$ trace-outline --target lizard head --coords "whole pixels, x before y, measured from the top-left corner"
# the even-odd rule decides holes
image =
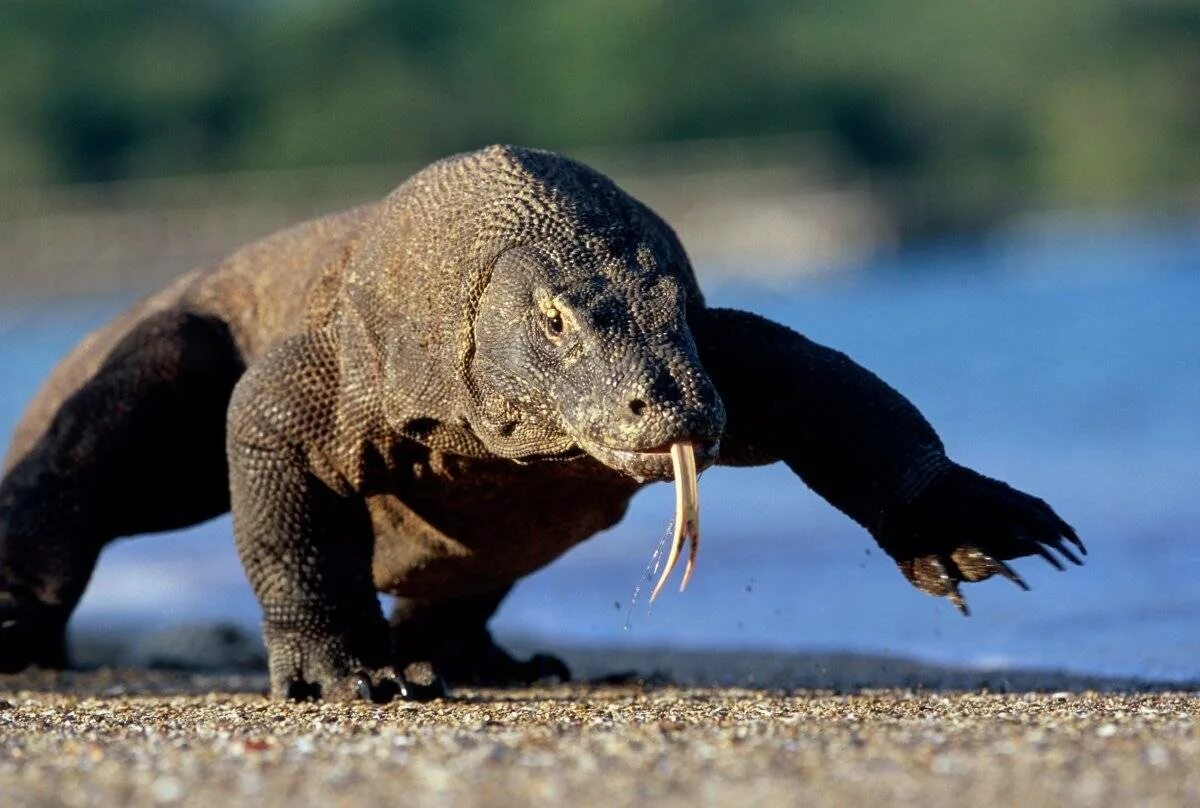
[[[562,155],[510,146],[495,146],[437,162],[408,180],[372,214],[375,225],[351,258],[338,322],[346,340],[362,342],[368,367],[360,375],[377,385],[396,430],[432,442],[428,422],[443,420],[447,400],[454,407],[454,437],[445,439],[454,451],[484,452],[520,462],[590,456],[613,469],[642,480],[673,477],[671,445],[687,444],[701,469],[714,461],[726,419],[723,404],[700,359],[688,322],[704,311],[704,302],[687,257],[672,228],[603,175]]]
[[[687,280],[678,269],[660,264],[650,247],[640,244],[623,257],[612,256],[606,261],[559,262],[553,252],[530,245],[507,250],[496,260],[476,312],[471,380],[482,402],[483,423],[473,424],[495,451],[517,459],[562,456],[585,453],[615,469],[640,479],[667,479],[672,476],[671,445],[691,443],[701,468],[714,461],[725,422],[724,408],[715,387],[702,366],[687,321]]]

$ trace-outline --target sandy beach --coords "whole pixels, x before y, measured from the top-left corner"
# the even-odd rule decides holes
[[[833,656],[798,673],[799,687],[784,687],[782,670],[804,668],[804,660],[747,656],[743,669],[726,665],[732,655],[666,654],[656,657],[629,653],[572,657],[577,672],[631,662],[658,672],[633,682],[555,685],[519,690],[456,690],[453,698],[428,704],[282,704],[266,700],[261,675],[204,675],[141,670],[104,670],[85,673],[32,673],[0,678],[0,792],[4,806],[148,804],[221,805],[257,804],[580,805],[788,805],[918,804],[1200,805],[1200,695],[1195,691],[1039,674],[994,674],[936,669],[914,663]],[[715,669],[743,684],[704,685]],[[767,685],[745,686],[756,671],[767,673]],[[826,685],[812,686],[818,667]]]

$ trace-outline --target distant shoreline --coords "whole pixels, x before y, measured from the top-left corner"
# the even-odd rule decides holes
[[[412,166],[388,165],[235,174],[0,191],[0,299],[149,291],[180,274],[216,262],[243,245],[300,222],[382,198],[416,169]],[[881,197],[864,185],[840,183],[788,162],[751,168],[701,156],[661,166],[661,160],[600,155],[620,185],[656,210],[677,230],[697,267],[785,267],[789,275],[801,275],[866,257],[897,238],[895,218]]]

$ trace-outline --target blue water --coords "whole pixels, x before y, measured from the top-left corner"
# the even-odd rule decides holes
[[[947,604],[913,590],[863,531],[803,487],[784,467],[709,471],[701,481],[704,540],[697,572],[686,594],[666,590],[652,611],[629,602],[672,512],[672,493],[658,485],[637,497],[625,521],[519,585],[494,621],[499,633],[539,636],[557,643],[882,652],[955,663],[1066,668],[1080,672],[1200,678],[1200,230],[1178,228],[1092,231],[1066,229],[910,252],[817,279],[769,288],[746,282],[709,285],[710,303],[752,308],[847,352],[907,394],[938,428],[954,458],[1048,499],[1078,530],[1091,551],[1086,566],[1061,574],[1035,559],[1016,562],[1034,591],[1026,594],[999,580],[966,587],[974,616],[965,620]],[[150,625],[218,617],[254,626],[257,611],[233,551],[228,518],[177,534],[117,543],[106,551],[77,617],[79,626],[127,622]],[[23,405],[46,372],[79,336],[123,308],[126,300],[61,301],[29,311],[0,302],[0,438],[6,438]]]

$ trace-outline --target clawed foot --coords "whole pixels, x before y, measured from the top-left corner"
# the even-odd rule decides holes
[[[963,467],[955,465],[935,479],[898,513],[890,516],[876,536],[910,582],[924,592],[949,599],[964,615],[969,613],[959,585],[963,582],[978,582],[999,574],[1026,591],[1030,586],[1004,561],[1023,556],[1038,555],[1059,570],[1065,569],[1062,559],[1079,566],[1087,551],[1073,529],[1043,501]]]
[[[336,701],[353,701],[358,700],[381,704],[385,704],[397,698],[410,701],[425,702],[446,697],[447,691],[444,682],[429,663],[414,663],[399,674],[390,666],[372,669],[360,669],[350,674],[340,676],[324,677],[324,681],[310,681],[300,678],[290,678],[283,686],[282,698],[298,702],[319,700]]]
[[[295,630],[280,630],[267,625],[264,632],[269,658],[271,693],[273,698],[295,701],[325,700],[330,701],[365,701],[382,704],[397,698],[422,702],[447,696],[446,684],[430,662],[413,662],[399,671],[392,665],[368,665],[363,659],[386,659],[386,644],[368,649],[374,653],[351,653],[351,645],[363,646],[364,642],[351,643],[344,637],[328,632],[306,632]]]

